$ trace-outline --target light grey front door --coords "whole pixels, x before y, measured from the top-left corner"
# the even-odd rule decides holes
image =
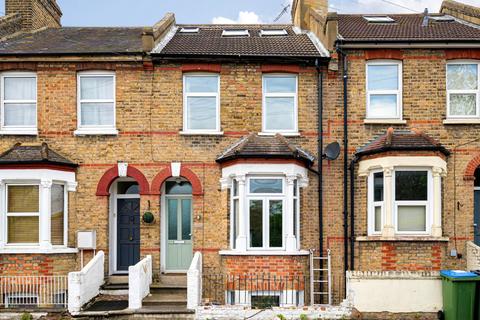
[[[187,271],[193,258],[192,241],[192,201],[191,197],[185,196],[166,196],[166,234],[167,238],[166,245],[166,271]]]

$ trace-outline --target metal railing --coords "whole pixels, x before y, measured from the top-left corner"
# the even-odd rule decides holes
[[[68,276],[39,276],[33,275],[31,276],[0,276],[0,308],[6,308],[10,309],[17,308],[53,308],[66,309],[68,301]]]
[[[332,283],[331,260],[331,256],[330,251],[328,248],[326,257],[319,256],[315,256],[315,253],[312,249],[310,252],[310,288],[311,286],[310,295],[310,305],[327,304],[332,306]]]
[[[294,306],[304,306],[306,303],[305,297],[308,297],[309,285],[309,277],[301,274],[281,276],[270,274],[245,274],[239,275],[207,274],[202,278],[203,286],[203,299],[206,304],[227,305],[243,305],[262,309],[277,306],[283,307]]]

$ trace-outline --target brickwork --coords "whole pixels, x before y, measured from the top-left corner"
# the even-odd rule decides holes
[[[22,18],[21,24],[24,31],[31,31],[46,27],[61,27],[61,19],[62,13],[55,0],[6,0],[5,5],[6,11],[6,15],[20,14]]]
[[[222,258],[227,273],[231,275],[256,274],[270,274],[282,277],[283,276],[303,276],[308,275],[308,256],[262,256],[226,256]]]
[[[443,234],[449,241],[428,242],[418,241],[384,242],[356,241],[355,246],[355,270],[369,270],[373,271],[392,270],[436,270],[448,268],[466,268],[465,247],[466,241],[473,240],[473,172],[477,165],[480,153],[480,142],[470,142],[478,138],[480,127],[476,125],[454,125],[442,124],[446,117],[446,64],[449,58],[459,56],[450,50],[352,50],[348,52],[349,66],[349,112],[348,116],[349,144],[349,161],[357,149],[384,132],[391,126],[398,130],[418,128],[442,143],[452,154],[446,158],[448,172],[442,183],[442,220]],[[370,58],[383,59],[393,58],[403,60],[403,118],[408,123],[404,125],[378,124],[365,124],[366,108],[366,89],[365,64]],[[332,250],[332,261],[334,270],[343,270],[343,206],[340,198],[343,193],[343,152],[338,160],[325,163],[325,174],[324,178],[325,190],[325,231],[326,247]],[[325,122],[324,123],[326,143],[343,140],[343,90],[341,70],[337,73],[329,72],[324,81]],[[357,167],[355,173],[355,237],[367,236],[367,178],[358,176]],[[469,50],[463,58],[475,59],[479,54],[478,50]],[[452,249],[456,249],[459,254],[458,258],[449,256]],[[407,155],[406,153],[395,152],[388,155]],[[419,152],[408,155],[426,155]],[[337,291],[337,298],[343,294]]]

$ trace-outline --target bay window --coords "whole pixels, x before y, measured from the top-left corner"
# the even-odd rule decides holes
[[[272,75],[263,75],[263,133],[297,133],[298,129],[297,118],[298,114],[297,105],[297,75],[282,75],[272,74]]]
[[[117,134],[116,126],[115,95],[115,75],[113,72],[101,71],[96,72],[83,72],[78,74],[78,94],[78,129],[75,134]]]
[[[372,236],[381,236],[387,238],[398,236],[429,236],[442,237],[441,212],[441,177],[446,173],[446,163],[442,158],[433,157],[388,157],[359,161],[359,176],[368,176],[368,234]]]
[[[367,77],[366,81],[367,87],[367,111],[366,113],[367,119],[396,119],[400,120],[402,116],[402,67],[401,62],[391,61],[371,61],[367,63],[366,70]]]
[[[480,117],[480,90],[479,83],[480,81],[479,62],[458,61],[447,63],[447,117],[452,119],[459,118],[476,118]]]
[[[37,79],[35,73],[27,72],[9,72],[1,74],[1,128],[0,133],[11,134],[22,134],[33,135],[37,134]]]
[[[220,126],[219,79],[219,75],[203,74],[188,74],[184,76],[184,122],[183,131],[186,133],[220,133]]]

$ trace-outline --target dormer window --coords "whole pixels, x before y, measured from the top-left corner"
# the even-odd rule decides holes
[[[184,27],[180,29],[180,33],[189,33],[187,34],[199,33],[199,28],[197,27]]]
[[[222,37],[249,37],[250,35],[248,30],[223,30],[222,35]]]
[[[271,29],[269,30],[260,30],[260,36],[282,36],[287,35],[287,31],[284,29]]]
[[[370,23],[394,23],[395,21],[394,19],[388,16],[364,16],[363,18],[369,22]]]

